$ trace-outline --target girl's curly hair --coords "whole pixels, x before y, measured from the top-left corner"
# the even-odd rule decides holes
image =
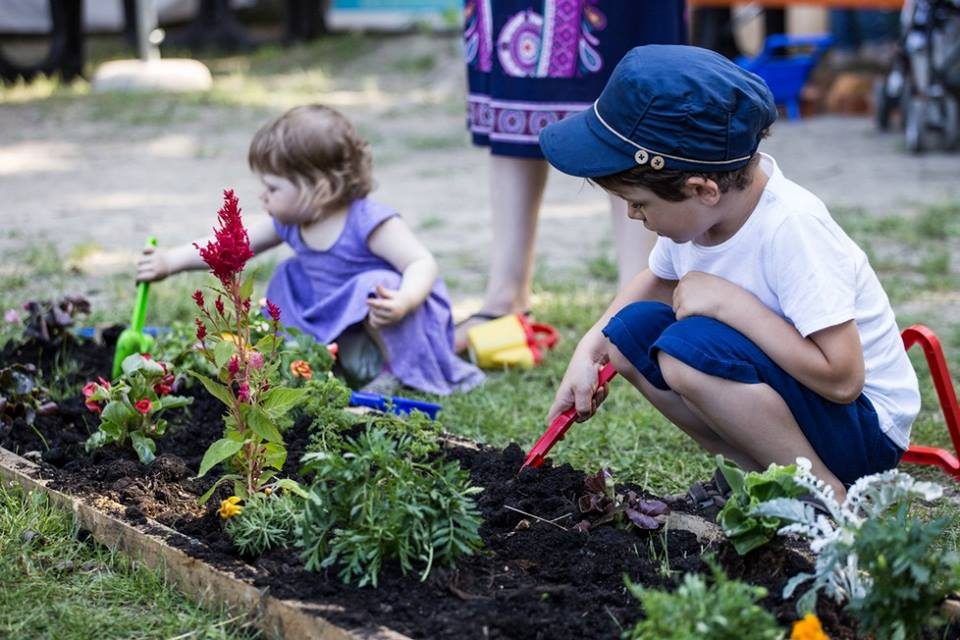
[[[260,128],[254,136],[249,148],[248,161],[250,167],[255,173],[276,175],[291,181],[300,191],[300,206],[315,211],[318,217],[328,210],[347,205],[354,200],[365,197],[373,189],[372,158],[368,143],[360,137],[354,126],[339,112],[327,106],[316,104],[296,107]]]

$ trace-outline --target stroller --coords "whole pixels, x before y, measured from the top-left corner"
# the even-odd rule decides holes
[[[960,0],[906,0],[901,16],[902,32],[897,54],[890,72],[875,86],[876,124],[880,130],[889,130],[892,112],[899,109],[907,149],[914,154],[932,146],[933,139],[938,136],[942,147],[949,150],[956,149],[960,140],[960,110],[957,105],[960,98]]]

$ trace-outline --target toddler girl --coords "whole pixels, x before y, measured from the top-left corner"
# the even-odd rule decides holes
[[[390,395],[400,383],[419,390],[439,394],[469,390],[483,381],[483,373],[454,355],[452,314],[445,286],[438,276],[437,262],[395,210],[366,198],[372,187],[372,162],[369,147],[346,118],[328,106],[297,106],[260,129],[252,140],[247,161],[264,185],[261,201],[270,218],[248,226],[251,249],[256,255],[285,241],[296,255],[280,264],[268,285],[267,298],[280,307],[284,321],[326,343],[340,339],[341,360],[355,360],[364,343],[377,345],[382,355],[383,368],[364,389]],[[138,281],[155,281],[184,270],[207,268],[192,243],[165,251],[146,248],[137,263]]]

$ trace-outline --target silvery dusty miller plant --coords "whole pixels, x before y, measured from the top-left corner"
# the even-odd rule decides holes
[[[830,517],[821,514],[808,502],[790,498],[780,498],[759,504],[751,513],[760,516],[774,516],[792,523],[780,529],[780,533],[794,533],[810,540],[810,546],[816,557],[814,574],[800,573],[790,579],[784,588],[783,597],[787,599],[800,584],[813,579],[813,585],[797,602],[797,612],[801,615],[809,611],[815,611],[817,593],[822,590],[837,602],[862,599],[870,587],[870,579],[860,568],[857,555],[853,549],[857,532],[868,519],[880,517],[892,506],[916,497],[930,501],[942,496],[942,488],[934,483],[918,481],[908,474],[893,469],[861,478],[851,486],[842,505],[836,501],[833,489],[812,474],[810,461],[805,458],[797,458],[798,471],[794,479],[795,483],[805,489],[828,510]]]

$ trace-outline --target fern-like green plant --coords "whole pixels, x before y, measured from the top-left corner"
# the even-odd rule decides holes
[[[857,532],[852,550],[859,560],[859,567],[869,575],[869,588],[860,596],[851,600],[847,608],[858,618],[860,631],[871,633],[878,640],[905,640],[922,637],[921,628],[938,623],[937,606],[947,594],[960,588],[960,573],[957,553],[937,549],[937,540],[948,524],[947,518],[925,522],[909,516],[908,506],[902,503],[890,517],[868,519]]]
[[[715,561],[708,557],[706,561],[711,571],[711,581],[699,574],[686,574],[675,592],[650,589],[635,584],[625,577],[627,589],[641,602],[646,617],[622,634],[624,640],[692,640],[702,638],[714,640],[777,640],[783,636],[773,615],[757,604],[767,595],[766,589],[729,579]]]
[[[414,453],[416,440],[405,433],[394,439],[384,428],[368,428],[360,437],[346,439],[341,451],[316,451],[304,455],[304,473],[315,473],[316,481],[309,491],[303,516],[297,530],[297,544],[303,548],[302,556],[308,571],[339,565],[342,581],[376,586],[383,563],[394,558],[405,573],[413,569],[414,562],[421,565],[421,578],[425,580],[434,564],[451,565],[461,556],[472,554],[480,546],[479,527],[482,522],[472,497],[482,489],[470,486],[468,476],[455,462],[423,461]]]

